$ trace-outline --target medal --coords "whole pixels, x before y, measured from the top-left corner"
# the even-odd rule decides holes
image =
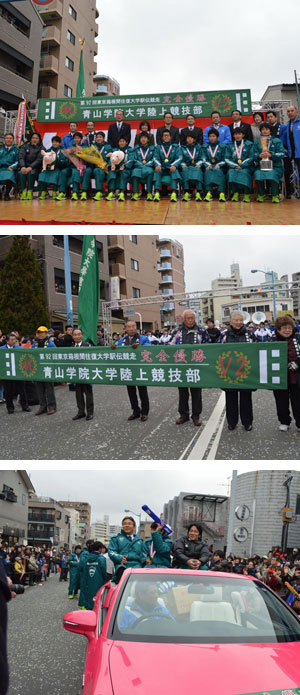
[[[142,148],[140,148],[140,153],[142,158],[142,162],[145,166],[146,162],[146,158],[149,151],[149,148],[147,149],[145,153],[144,154]]]
[[[240,147],[238,147],[236,142],[233,144],[235,144],[235,148],[238,161],[239,166],[242,162],[242,155],[244,144],[244,140],[242,140]]]
[[[212,163],[215,163],[215,158],[219,145],[217,145],[214,150],[213,152],[211,146],[208,147],[210,148],[208,148],[210,152],[212,159]]]
[[[168,163],[169,161],[169,155],[171,151],[172,147],[172,146],[171,144],[168,150],[168,152],[166,152],[164,147],[162,144],[162,149],[165,156],[165,160],[164,158],[165,163]]]
[[[187,151],[191,159],[191,163],[194,164],[195,159],[194,159],[195,157],[196,149],[195,147],[192,154],[187,146]]]

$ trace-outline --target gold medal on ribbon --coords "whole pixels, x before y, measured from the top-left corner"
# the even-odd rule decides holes
[[[242,163],[242,159],[238,159],[238,164],[240,165]]]
[[[168,157],[167,159],[166,157],[164,161],[167,163],[169,161]]]
[[[192,164],[194,164],[194,159],[192,159]]]
[[[146,164],[146,159],[143,159],[143,164]]]
[[[215,158],[212,158],[212,163],[215,163]]]

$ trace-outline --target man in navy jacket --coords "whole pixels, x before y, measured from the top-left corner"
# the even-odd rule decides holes
[[[142,422],[148,420],[149,406],[149,401],[147,389],[147,386],[142,386],[128,385],[127,388],[129,398],[133,412],[128,418],[129,421],[140,418]],[[118,346],[126,347],[131,346],[134,350],[139,344],[152,346],[147,336],[140,335],[137,331],[137,327],[135,321],[128,321],[125,327],[126,335],[118,341]],[[137,387],[141,402],[141,406],[139,406],[137,395]],[[116,347],[114,344],[112,348]]]
[[[124,111],[120,109],[116,111],[116,122],[110,125],[108,131],[108,135],[107,140],[108,144],[110,144],[112,148],[117,148],[120,138],[123,137],[129,144],[131,139],[131,127],[129,123],[124,122]]]

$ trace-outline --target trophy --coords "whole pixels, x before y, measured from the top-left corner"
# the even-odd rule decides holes
[[[261,158],[260,163],[260,169],[263,170],[272,170],[273,168],[273,162],[271,159],[267,158]],[[261,136],[260,139],[260,143],[262,148],[262,152],[264,152],[268,151],[269,146],[271,139],[270,137],[266,136]]]

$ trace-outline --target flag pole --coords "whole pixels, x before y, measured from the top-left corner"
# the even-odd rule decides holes
[[[64,267],[65,281],[66,303],[67,323],[73,326],[73,309],[72,300],[71,277],[70,259],[69,250],[69,239],[68,235],[64,235]]]

